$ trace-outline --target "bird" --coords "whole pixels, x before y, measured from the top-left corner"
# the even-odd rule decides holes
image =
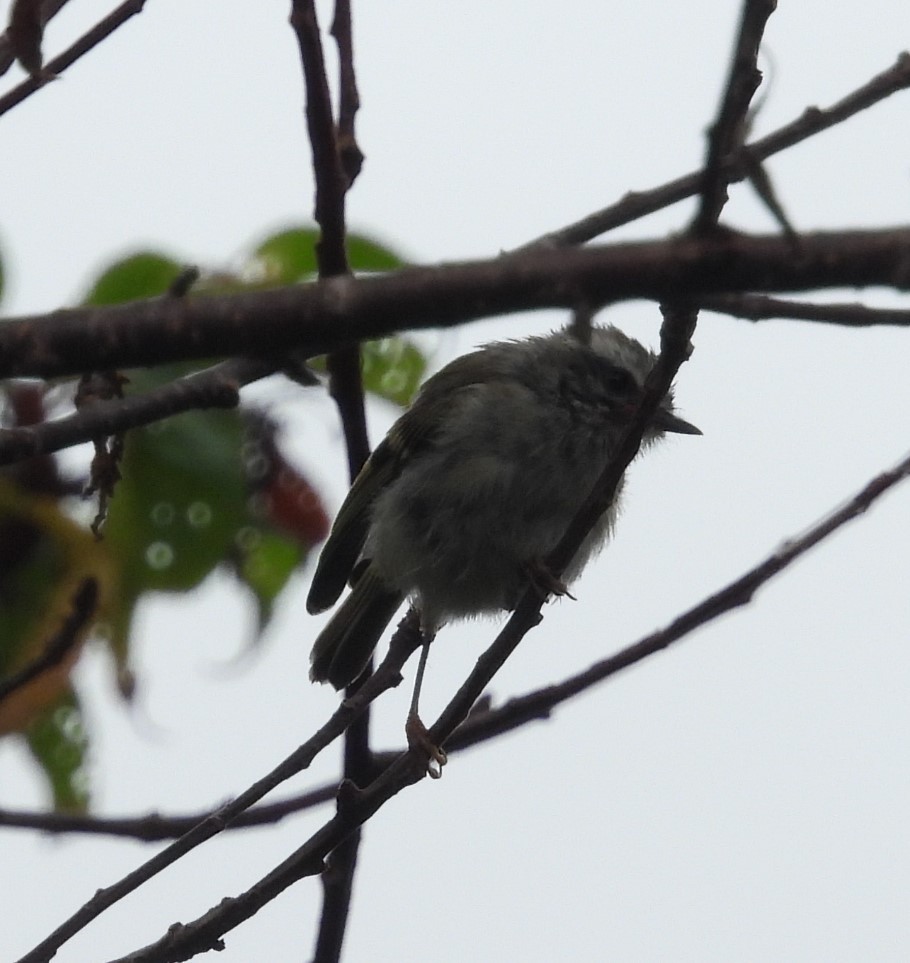
[[[407,598],[418,614],[424,644],[406,729],[410,745],[421,744],[441,768],[446,754],[426,741],[416,706],[430,642],[446,622],[513,609],[530,583],[546,595],[562,595],[609,538],[618,510],[624,480],[618,485],[613,499],[558,580],[548,572],[545,562],[612,457],[642,397],[645,379],[657,359],[654,353],[613,325],[592,325],[587,341],[567,327],[547,335],[493,342],[452,361],[424,383],[411,406],[398,419],[361,469],[340,509],[319,558],[306,600],[312,615],[333,607],[349,582],[352,589],[315,640],[311,655],[310,679],[343,689],[360,676],[390,621]],[[671,388],[643,433],[643,450],[668,433],[700,435],[701,431],[675,413]]]

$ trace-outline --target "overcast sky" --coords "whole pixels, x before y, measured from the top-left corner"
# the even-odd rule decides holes
[[[586,960],[659,961],[906,961],[910,944],[910,715],[906,693],[910,680],[910,489],[901,488],[737,611],[523,731],[452,759],[441,782],[426,781],[395,798],[366,827],[347,946],[350,961]],[[740,5],[727,0],[675,1],[354,2],[356,52],[362,103],[357,132],[368,161],[349,199],[349,221],[423,262],[495,255],[622,197],[697,168],[725,74]],[[299,60],[284,2],[149,0],[144,12],[58,81],[0,119],[0,243],[9,275],[5,314],[49,310],[78,300],[98,267],[129,249],[151,245],[203,266],[226,266],[266,232],[310,218],[313,188],[304,130]],[[902,456],[910,445],[910,332],[886,329],[855,332],[792,322],[752,324],[704,314],[677,386],[677,405],[705,436],[673,438],[632,466],[615,542],[577,585],[578,601],[553,603],[493,684],[498,699],[562,678],[636,639],[731,580]],[[321,622],[305,614],[306,571],[291,586],[261,649],[240,659],[253,625],[253,609],[225,576],[186,599],[162,598],[141,610],[136,653],[140,692],[132,710],[116,698],[105,653],[92,648],[77,671],[91,726],[96,811],[112,815],[197,812],[237,793],[283,758],[333,711],[336,695],[306,682],[308,650]],[[769,171],[798,230],[907,224],[910,207],[910,95],[902,95],[770,162]],[[753,131],[761,136],[814,105],[827,106],[893,63],[910,36],[906,2],[874,0],[865,5],[783,0],[766,33],[764,104]],[[328,807],[273,827],[214,839],[110,911],[57,954],[59,963],[91,963],[126,953],[251,885],[328,818]],[[153,853],[150,847],[116,841],[45,838],[4,830],[0,957],[18,957],[91,896]],[[325,399],[279,383],[249,390],[288,421],[290,449],[335,510],[344,494],[344,461],[334,409]],[[228,937],[218,963],[307,960],[321,897],[318,881],[301,882]],[[434,648],[421,707],[432,720],[495,633],[492,622],[448,629]],[[423,340],[436,366],[482,340],[546,330],[564,320],[555,312],[481,323]],[[0,807],[43,807],[43,784],[10,741],[0,744]],[[377,747],[400,746],[412,669],[374,713]],[[47,32],[50,56],[109,9],[97,0],[73,0]],[[654,305],[617,306],[605,317],[656,346],[660,317]],[[745,188],[736,187],[725,220],[740,229],[769,233],[775,226]],[[692,207],[683,204],[615,234],[649,238],[684,229]],[[339,766],[335,747],[277,796],[333,778]],[[395,416],[379,403],[369,410],[374,442]],[[865,292],[868,302],[897,303],[887,292]],[[1,80],[3,90],[23,76],[17,67]]]

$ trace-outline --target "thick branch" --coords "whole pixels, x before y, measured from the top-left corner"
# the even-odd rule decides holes
[[[905,291],[910,285],[910,228],[873,231],[822,232],[800,236],[798,248],[781,236],[726,235],[707,239],[684,239],[565,250],[536,250],[517,256],[433,267],[412,268],[382,276],[334,278],[312,284],[259,292],[180,299],[157,299],[114,306],[73,309],[9,320],[0,326],[0,377],[27,375],[49,377],[102,368],[124,368],[219,355],[278,356],[294,348],[308,354],[325,353],[344,342],[378,337],[402,330],[451,326],[487,317],[543,308],[571,307],[581,301],[594,305],[640,298],[659,300],[696,299],[707,294],[752,291],[802,291],[831,287],[882,285]]]

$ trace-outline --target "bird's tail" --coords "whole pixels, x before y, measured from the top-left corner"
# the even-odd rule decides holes
[[[365,667],[383,632],[404,600],[404,596],[398,591],[389,589],[368,566],[347,597],[317,638],[311,653],[310,679],[315,682],[329,682],[337,689],[342,689],[355,680]]]

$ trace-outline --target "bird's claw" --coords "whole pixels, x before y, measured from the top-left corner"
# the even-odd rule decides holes
[[[525,569],[532,586],[545,598],[551,594],[558,597],[567,597],[575,601],[575,596],[571,594],[565,582],[555,576],[541,560],[535,560],[526,564]]]
[[[411,750],[426,757],[426,772],[432,779],[439,779],[442,775],[442,767],[447,763],[447,755],[443,749],[435,744],[430,737],[428,730],[418,715],[413,712],[408,715],[405,728],[408,745]]]

